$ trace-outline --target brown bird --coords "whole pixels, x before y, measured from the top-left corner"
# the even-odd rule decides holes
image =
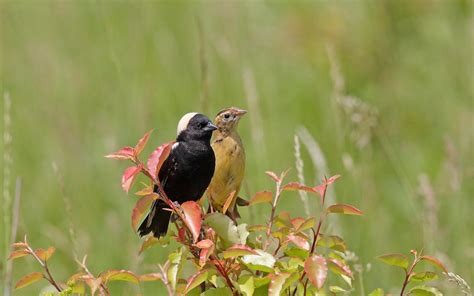
[[[227,204],[229,213],[234,220],[238,215],[234,208],[245,172],[245,151],[240,137],[237,131],[237,127],[240,119],[248,111],[233,107],[221,110],[217,115],[214,122],[217,128],[214,132],[212,143],[211,145],[214,151],[216,160],[215,165],[215,173],[207,190],[207,194],[210,206],[215,210],[222,212],[229,196],[233,191],[233,197],[230,203]]]

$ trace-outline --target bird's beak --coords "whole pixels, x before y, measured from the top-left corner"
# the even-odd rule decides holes
[[[240,117],[247,113],[247,110],[239,109],[237,109],[235,113],[236,115]]]
[[[217,129],[217,125],[216,127],[212,122],[209,122],[204,128],[205,131],[213,131]]]

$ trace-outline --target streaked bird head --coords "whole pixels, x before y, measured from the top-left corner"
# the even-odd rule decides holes
[[[215,123],[219,131],[226,132],[230,131],[236,128],[240,119],[243,115],[247,113],[247,111],[236,107],[230,107],[220,111],[216,116],[215,121]]]
[[[217,129],[217,128],[210,120],[207,116],[198,113],[192,112],[184,115],[180,120],[178,124],[177,131],[177,137],[178,141],[183,140],[189,139],[196,140],[210,140],[213,131]]]

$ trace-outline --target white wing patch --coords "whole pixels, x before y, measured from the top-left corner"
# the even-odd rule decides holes
[[[177,142],[172,145],[172,150],[176,149],[179,144],[179,142]]]
[[[177,135],[179,135],[182,131],[186,129],[188,125],[190,120],[198,113],[194,112],[192,112],[184,115],[180,120],[177,127]]]

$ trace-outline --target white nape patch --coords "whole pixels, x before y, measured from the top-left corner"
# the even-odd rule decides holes
[[[186,129],[188,125],[190,120],[198,113],[194,112],[192,112],[184,115],[180,120],[177,127],[177,135],[179,135],[182,131]]]
[[[172,145],[172,150],[176,149],[179,144],[179,142],[177,142]]]

